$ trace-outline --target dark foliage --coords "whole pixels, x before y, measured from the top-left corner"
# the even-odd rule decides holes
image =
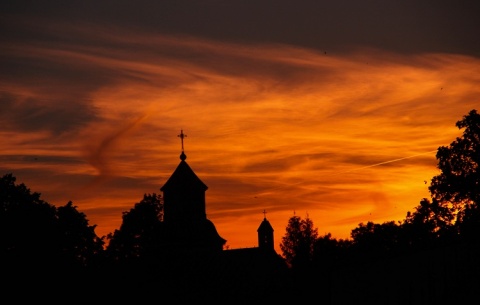
[[[438,160],[438,167],[442,172],[433,178],[429,189],[433,198],[444,204],[450,203],[460,214],[466,206],[478,206],[480,202],[480,119],[480,115],[476,110],[472,110],[459,121],[455,125],[460,129],[464,129],[462,137],[459,137],[447,147],[443,146],[439,148],[436,156]]]
[[[92,267],[96,264],[103,251],[103,240],[97,237],[94,231],[95,226],[89,226],[85,214],[78,212],[75,206],[70,202],[64,206],[58,208],[40,199],[40,193],[32,192],[23,184],[15,184],[16,178],[11,174],[6,174],[0,180],[0,202],[1,206],[0,213],[0,240],[1,262],[4,271],[12,272],[11,275],[38,275],[42,272],[47,272],[51,274],[63,275]]]
[[[289,219],[285,234],[282,238],[282,242],[280,246],[287,263],[291,266],[297,268],[302,268],[308,266],[312,259],[314,248],[314,243],[318,236],[318,230],[314,226],[313,221],[308,216],[304,219],[294,215]]]
[[[114,261],[119,262],[133,261],[150,255],[156,246],[157,236],[161,231],[162,224],[161,220],[163,211],[163,204],[161,196],[154,193],[155,194],[145,194],[142,200],[134,205],[134,207],[128,212],[124,212],[122,217],[123,221],[119,229],[114,231],[114,233],[107,236],[108,244],[106,250],[108,257]]]
[[[464,130],[463,136],[458,138],[447,147],[440,147],[437,153],[438,167],[442,172],[433,178],[429,188],[432,199],[423,198],[413,212],[408,212],[405,220],[397,222],[390,221],[379,224],[371,222],[361,223],[351,231],[351,239],[339,240],[332,238],[330,233],[315,239],[311,260],[302,260],[301,269],[308,270],[315,275],[317,279],[296,277],[298,287],[306,287],[307,291],[315,288],[333,303],[339,302],[348,304],[355,302],[382,304],[389,303],[393,299],[395,304],[434,302],[440,304],[465,300],[473,295],[474,287],[479,284],[478,274],[480,267],[476,257],[480,254],[480,210],[479,206],[480,194],[480,115],[473,109],[455,125]],[[291,217],[281,246],[286,260],[294,263],[294,258],[301,258],[305,250],[299,246],[303,238],[300,217]],[[301,265],[292,263],[292,269],[299,271]],[[411,286],[404,283],[416,283]],[[465,292],[459,295],[455,291]]]
[[[439,205],[444,207],[450,209],[452,214],[456,216],[455,225],[462,239],[466,241],[471,240],[475,238],[474,242],[478,242],[479,229],[480,211],[480,114],[474,109],[464,116],[462,120],[458,121],[456,125],[459,129],[463,129],[463,135],[451,143],[448,147],[443,146],[438,149],[437,155],[438,163],[437,167],[441,170],[441,173],[433,178],[429,189],[433,199],[438,201]]]

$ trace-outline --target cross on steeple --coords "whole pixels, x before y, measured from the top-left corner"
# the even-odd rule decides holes
[[[181,145],[182,151],[180,155],[180,158],[183,162],[186,158],[186,156],[184,152],[184,143],[183,141],[186,136],[188,136],[183,133],[183,130],[180,131],[182,132],[178,135],[177,136],[181,138]]]
[[[263,210],[264,218],[265,220],[266,218],[266,213],[268,213],[264,210],[266,209]]]
[[[182,152],[184,152],[184,143],[183,141],[185,137],[186,137],[188,136],[184,134],[182,129],[181,132],[179,135],[176,135],[181,138],[181,144]]]

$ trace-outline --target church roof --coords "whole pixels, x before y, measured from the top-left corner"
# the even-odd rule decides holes
[[[186,225],[182,223],[169,223],[167,228],[171,233],[170,237],[173,243],[177,243],[181,245],[187,245],[188,247],[207,246],[215,246],[219,245],[220,249],[227,241],[221,237],[217,231],[212,221],[208,219],[202,219],[201,221],[197,221],[190,225]]]
[[[206,191],[208,188],[198,177],[186,162],[186,156],[183,152],[180,156],[181,161],[173,173],[164,185],[159,190],[164,191],[170,189],[177,189],[181,187],[197,188]]]
[[[257,232],[262,230],[263,231],[267,230],[269,231],[273,231],[273,228],[270,223],[265,217],[264,219],[257,230]]]

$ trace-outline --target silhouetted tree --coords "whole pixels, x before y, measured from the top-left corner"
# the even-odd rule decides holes
[[[314,245],[318,235],[318,230],[314,226],[313,221],[308,216],[304,219],[294,215],[289,220],[286,229],[286,233],[282,238],[282,242],[280,245],[283,255],[286,261],[291,267],[298,268],[302,268],[306,266],[311,262],[313,255]]]
[[[94,265],[100,264],[103,257],[104,247],[103,249],[104,243],[103,238],[99,238],[95,232],[96,225],[90,226],[85,214],[77,210],[77,207],[73,205],[72,201],[70,201],[64,206],[57,207],[58,224],[59,234],[60,232],[59,241],[63,257],[63,261],[83,267],[98,267]]]
[[[94,230],[95,226],[89,226],[84,214],[78,212],[70,201],[65,207],[58,208],[40,199],[40,193],[32,192],[23,184],[16,184],[16,178],[11,174],[6,174],[0,180],[0,247],[3,270],[11,270],[18,274],[38,274],[42,271],[51,273],[61,272],[65,275],[72,271],[83,270],[103,248],[103,241],[95,235]]]
[[[465,221],[472,222],[480,221],[478,212],[480,200],[480,114],[474,109],[464,116],[462,120],[456,122],[456,126],[460,129],[464,129],[462,137],[458,137],[447,147],[443,146],[438,149],[436,156],[438,163],[437,167],[441,170],[441,174],[433,177],[429,188],[432,198],[437,201],[441,205],[451,208],[456,217],[460,229],[465,230],[475,227],[470,224],[461,226],[460,223]]]
[[[56,224],[55,212],[55,207],[40,199],[40,194],[35,192],[33,193],[23,184],[15,184],[16,178],[11,174],[6,174],[0,181],[0,200],[2,207],[0,211],[1,241],[2,257],[6,267],[32,268],[52,259],[58,252],[58,247],[55,240],[56,234],[55,228]]]
[[[460,217],[460,221],[456,224],[459,230],[461,240],[471,242],[480,248],[480,209],[478,205],[467,205],[462,212]]]
[[[285,234],[282,238],[282,242],[280,246],[283,255],[287,263],[291,266],[296,254],[296,251],[299,246],[300,241],[302,237],[301,226],[301,217],[294,215],[288,221]]]
[[[366,224],[360,223],[357,228],[356,228],[351,231],[352,245],[357,257],[359,255],[363,260],[369,261],[381,258],[389,257],[397,254],[402,245],[400,245],[401,239],[401,227],[393,221],[388,221],[381,224],[376,224],[370,221]]]
[[[314,245],[314,252],[313,259],[315,268],[321,273],[329,272],[333,270],[343,266],[348,262],[349,258],[349,254],[351,250],[352,244],[352,240],[348,239],[337,239],[332,237],[331,232],[322,236],[318,237]]]
[[[441,239],[445,241],[449,240],[454,233],[454,228],[452,224],[454,217],[452,210],[450,207],[441,204],[435,199],[430,200],[424,197],[413,213],[408,212],[405,220],[403,221],[402,226],[403,236],[406,242],[406,248],[413,250],[424,250],[435,246],[439,244]]]
[[[110,233],[107,237],[108,241],[107,254],[110,259],[119,262],[123,262],[134,261],[138,259],[146,260],[155,250],[159,246],[162,223],[163,207],[163,202],[161,196],[154,193],[152,194],[144,194],[143,199],[139,202],[128,212],[124,212],[122,216],[123,221],[119,229],[115,230],[113,234]]]

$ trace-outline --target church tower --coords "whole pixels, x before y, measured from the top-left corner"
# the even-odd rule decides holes
[[[180,156],[181,161],[171,176],[160,190],[163,192],[164,206],[164,222],[172,222],[201,220],[206,219],[205,192],[208,188],[198,177],[190,167],[185,160],[187,157],[184,152],[183,143],[184,135],[182,130],[179,136],[182,141],[182,150]]]
[[[159,190],[163,192],[164,210],[163,220],[170,233],[171,242],[176,248],[180,247],[197,250],[218,251],[223,250],[223,245],[227,242],[218,233],[213,223],[207,219],[206,214],[205,193],[208,188],[198,177],[187,163],[184,148],[183,141],[186,136],[181,129],[181,133],[177,136],[181,138],[182,150],[180,156],[180,163],[167,181]]]
[[[258,236],[258,247],[263,250],[269,251],[273,251],[274,249],[274,232],[273,228],[270,223],[266,218],[266,212],[264,209],[264,218],[259,227],[257,230]]]

